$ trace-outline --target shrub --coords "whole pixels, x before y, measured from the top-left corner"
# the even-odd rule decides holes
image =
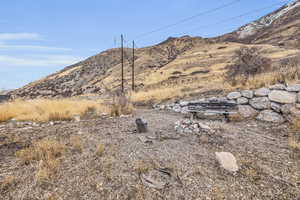
[[[258,49],[253,47],[251,48],[245,47],[241,48],[235,52],[235,56],[236,60],[235,64],[230,65],[226,67],[228,70],[225,75],[225,79],[231,83],[232,85],[236,85],[238,83],[243,83],[247,82],[249,78],[254,77],[255,75],[267,72],[271,69],[271,59],[260,56],[259,53]]]
[[[129,95],[121,91],[116,91],[112,93],[112,99],[110,111],[111,116],[115,116],[126,115],[131,114],[133,111],[133,106],[130,100]]]

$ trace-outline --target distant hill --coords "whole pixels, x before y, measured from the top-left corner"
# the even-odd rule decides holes
[[[291,48],[300,48],[300,0],[295,0],[290,3],[271,13],[257,20],[246,25],[231,33],[218,37],[216,41],[224,41],[239,42],[251,44],[270,44],[283,46]]]
[[[152,46],[137,49],[135,56],[136,89],[140,94],[135,97],[142,100],[144,95],[150,98],[155,95],[162,99],[166,99],[177,95],[181,96],[187,94],[191,95],[213,91],[218,91],[224,89],[224,82],[223,78],[226,71],[226,66],[234,62],[233,56],[235,51],[241,47],[251,47],[255,46],[259,47],[260,54],[269,58],[275,63],[282,59],[300,54],[299,38],[300,36],[300,0],[297,0],[263,17],[258,20],[246,25],[231,33],[216,38],[204,39],[206,38],[185,36],[178,38],[170,38],[159,44]],[[121,50],[117,48],[105,51],[78,63],[67,67],[59,72],[46,77],[40,80],[31,83],[10,93],[16,98],[61,97],[68,97],[80,95],[97,94],[105,94],[108,90],[112,91],[120,88],[121,80]],[[132,49],[125,48],[125,86],[129,89],[131,85],[131,73]]]

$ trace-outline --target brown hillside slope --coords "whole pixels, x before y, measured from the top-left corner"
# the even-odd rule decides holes
[[[270,44],[288,47],[296,48],[300,48],[300,0],[295,0],[290,3],[267,15],[257,20],[246,25],[231,33],[222,36],[217,38],[217,41],[224,41],[239,42],[257,44]]]

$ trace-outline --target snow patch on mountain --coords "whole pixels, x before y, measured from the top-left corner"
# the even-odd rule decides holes
[[[300,0],[295,0],[289,3],[281,9],[271,14],[261,18],[260,19],[249,24],[243,27],[237,32],[239,36],[238,35],[239,39],[241,39],[245,38],[254,34],[260,29],[271,25],[274,21],[287,13],[296,7],[300,6]]]

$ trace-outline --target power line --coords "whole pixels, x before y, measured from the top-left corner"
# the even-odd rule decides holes
[[[139,35],[134,38],[137,39],[153,33],[161,31],[177,25],[183,23],[187,21],[189,21],[200,16],[208,14],[219,10],[230,6],[240,2],[242,0],[235,0],[227,4],[224,4],[220,6],[203,12],[189,17],[183,19],[177,22],[164,26],[158,28],[153,30]]]

